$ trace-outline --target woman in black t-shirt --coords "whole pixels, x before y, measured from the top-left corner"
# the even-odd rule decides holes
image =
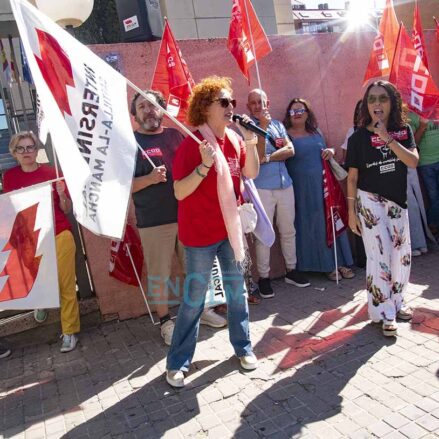
[[[378,81],[369,85],[364,96],[361,111],[361,127],[349,138],[346,165],[349,169],[348,184],[349,226],[354,233],[362,236],[367,256],[367,283],[369,316],[375,322],[383,321],[383,335],[394,336],[397,332],[396,318],[410,320],[412,316],[411,310],[404,305],[404,293],[407,286],[410,272],[411,256],[409,227],[407,211],[407,167],[416,167],[418,160],[413,134],[403,111],[400,93],[392,84],[386,81]]]

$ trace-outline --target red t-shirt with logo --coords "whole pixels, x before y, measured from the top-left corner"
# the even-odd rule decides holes
[[[3,192],[9,192],[51,180],[56,179],[56,171],[51,167],[42,163],[34,172],[24,172],[20,166],[14,167],[6,172],[3,177]],[[55,182],[52,185],[52,191],[54,211],[55,221],[55,236],[66,230],[71,230],[71,226],[69,221],[64,213],[59,206],[60,199],[55,187]],[[66,187],[66,196],[69,197],[68,191]]]
[[[185,246],[200,247],[212,245],[227,238],[227,232],[220,207],[217,189],[217,174],[213,165],[194,193],[179,201],[178,208],[178,223],[179,239]],[[180,180],[192,173],[197,166],[201,164],[201,155],[199,151],[199,146],[192,138],[186,137],[180,146],[173,161],[173,180]],[[216,139],[223,152],[231,172],[237,203],[241,204],[242,200],[240,191],[241,171],[245,164],[246,156],[245,142],[240,141],[240,155],[226,135],[225,139]],[[200,170],[204,175],[208,170],[201,166]],[[200,133],[196,131],[195,135],[202,140],[203,138]]]

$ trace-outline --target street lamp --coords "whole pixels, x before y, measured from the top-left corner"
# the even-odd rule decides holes
[[[89,17],[93,9],[94,0],[35,0],[30,3],[35,3],[36,7],[58,24],[65,28],[69,28],[81,26]]]

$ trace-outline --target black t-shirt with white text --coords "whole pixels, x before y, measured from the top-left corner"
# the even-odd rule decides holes
[[[172,163],[177,149],[184,137],[179,131],[173,128],[164,128],[163,132],[158,134],[147,135],[136,132],[134,134],[138,144],[142,147],[143,153],[138,150],[136,160],[135,177],[147,175],[154,169],[145,154],[149,157],[156,166],[165,165],[167,170],[166,176],[168,181],[149,186],[137,192],[132,194],[135,207],[135,211],[137,222],[137,228],[143,228],[152,227],[177,222],[177,201],[174,194],[172,174]]]
[[[379,195],[387,199],[396,203],[403,208],[407,208],[407,167],[392,151],[379,136],[370,131],[365,128],[359,128],[348,140],[346,163],[346,167],[358,168],[358,181],[357,185],[358,189]],[[412,149],[416,146],[413,134],[409,125],[405,125],[397,131],[389,131],[389,133],[395,140],[408,149]]]

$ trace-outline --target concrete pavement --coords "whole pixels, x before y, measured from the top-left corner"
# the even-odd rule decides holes
[[[11,357],[0,361],[0,438],[7,438],[239,438],[389,438],[439,438],[439,296],[437,290],[439,282],[439,249],[428,254],[414,259],[408,302],[415,310],[414,322],[401,323],[398,338],[383,338],[379,325],[368,323],[365,305],[365,271],[357,268],[355,280],[342,280],[338,287],[320,275],[312,276],[312,286],[304,289],[293,287],[280,280],[274,282],[276,297],[251,308],[251,335],[260,364],[258,370],[246,373],[240,370],[228,340],[228,329],[216,330],[203,326],[186,388],[174,391],[164,380],[165,361],[167,349],[147,316],[135,320],[105,323],[83,330],[78,348],[69,354],[61,354],[56,334],[57,326],[28,331],[8,338],[15,349]]]

